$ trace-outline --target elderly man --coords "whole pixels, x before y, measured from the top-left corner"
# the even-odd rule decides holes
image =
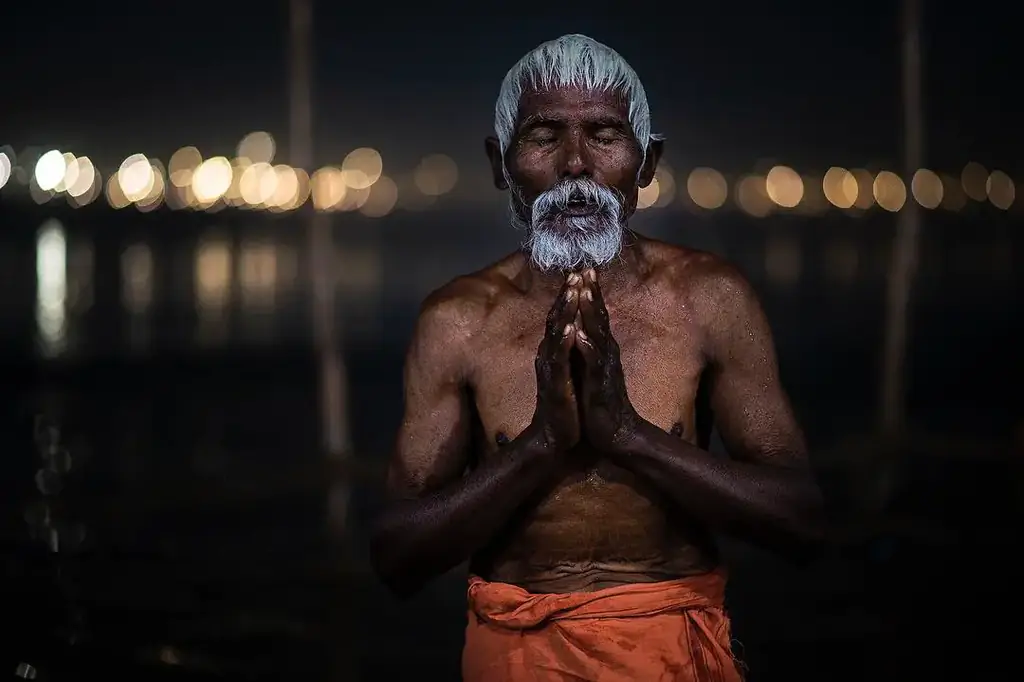
[[[462,672],[468,682],[527,680],[739,680],[723,598],[725,580],[711,535],[715,529],[782,550],[805,550],[821,536],[821,499],[807,465],[804,440],[778,376],[771,332],[752,288],[734,268],[713,255],[645,238],[626,228],[641,188],[651,183],[663,147],[652,133],[646,94],[635,72],[615,51],[582,35],[568,35],[535,48],[508,72],[496,104],[495,133],[486,143],[496,186],[509,192],[512,222],[527,232],[522,249],[433,293],[424,303],[407,357],[404,419],[387,479],[392,502],[377,524],[372,547],[376,569],[398,594],[411,594],[428,580],[470,559],[469,617]],[[707,450],[712,425],[716,425],[731,457],[712,456]]]

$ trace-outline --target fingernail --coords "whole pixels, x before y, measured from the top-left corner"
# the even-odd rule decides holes
[[[569,285],[577,285],[580,281],[580,276],[576,273],[571,273],[566,280]]]
[[[582,298],[583,298],[588,301],[592,301],[593,299],[593,295],[591,290],[589,289],[584,289],[582,293]]]
[[[591,268],[585,271],[585,275],[588,280],[592,282],[596,280],[596,274],[595,270]]]
[[[572,301],[576,295],[576,289],[572,289],[567,292],[566,296],[566,300],[568,301]]]
[[[567,336],[571,334],[572,333],[574,329],[574,325],[570,323],[566,325],[563,331],[563,336]]]

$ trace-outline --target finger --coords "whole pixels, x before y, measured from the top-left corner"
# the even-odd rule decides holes
[[[548,314],[546,327],[548,337],[555,342],[564,335],[566,325],[571,324],[577,316],[579,301],[579,286],[582,280],[578,275],[573,274],[566,280]]]
[[[590,269],[585,272],[583,285],[588,292],[586,299],[588,303],[592,303],[599,316],[605,332],[611,331],[608,326],[609,321],[609,317],[608,313],[596,272],[594,269]]]
[[[600,351],[594,344],[593,340],[584,329],[577,328],[574,337],[574,345],[580,352],[584,359],[585,363],[589,369],[599,369],[603,364],[603,357]]]
[[[561,338],[554,345],[552,356],[557,362],[567,361],[571,350],[574,345],[577,329],[576,325],[570,322],[563,327]]]
[[[560,339],[546,338],[542,343],[535,360],[535,368],[539,384],[548,387],[571,383],[570,368],[570,353],[575,341],[576,326],[568,323],[563,329]]]
[[[578,305],[583,328],[592,339],[594,343],[601,343],[610,336],[609,316],[599,289],[596,284],[585,285],[580,295]]]

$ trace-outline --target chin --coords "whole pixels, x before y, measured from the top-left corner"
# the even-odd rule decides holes
[[[535,266],[544,271],[561,271],[565,272],[604,265],[616,258],[621,250],[623,230],[620,225],[607,223],[597,230],[582,230],[577,226],[571,226],[565,231],[561,226],[544,224],[531,232],[525,246]]]

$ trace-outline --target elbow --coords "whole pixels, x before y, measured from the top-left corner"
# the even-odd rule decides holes
[[[820,496],[816,494],[802,509],[789,530],[790,541],[787,553],[793,562],[800,566],[806,566],[820,559],[826,552],[829,536],[828,529],[829,525],[824,505]]]
[[[423,588],[425,581],[409,569],[415,564],[396,549],[402,545],[383,523],[378,522],[371,535],[370,546],[370,560],[373,571],[381,582],[393,594],[400,599],[407,599],[413,597]]]

